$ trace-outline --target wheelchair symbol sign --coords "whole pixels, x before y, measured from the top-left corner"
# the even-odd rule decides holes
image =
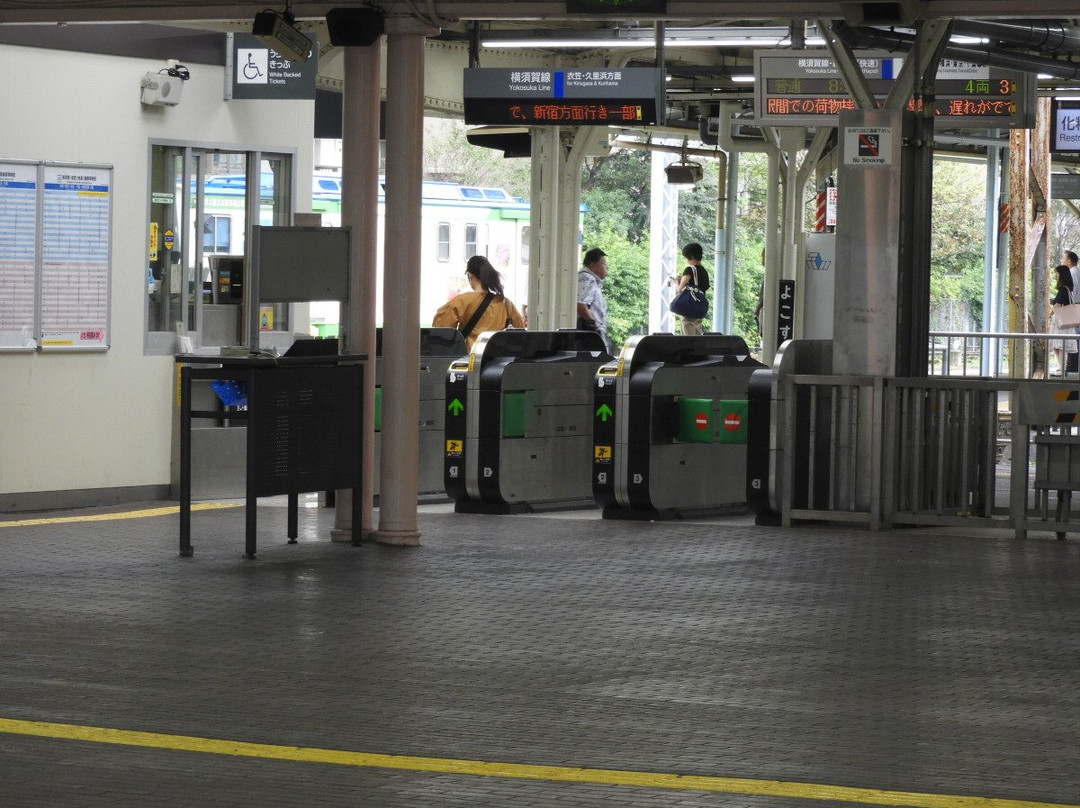
[[[236,63],[236,84],[268,84],[269,49],[242,49],[238,51]]]

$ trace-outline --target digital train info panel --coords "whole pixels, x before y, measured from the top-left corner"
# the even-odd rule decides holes
[[[466,124],[535,126],[632,125],[656,124],[663,107],[663,72],[655,68],[590,68],[540,69],[466,68],[464,76],[464,115]]]
[[[766,124],[796,126],[837,125],[839,112],[844,109],[855,109],[856,105],[837,66],[827,51],[772,51],[755,51],[755,121]],[[940,126],[962,128],[1032,128],[1035,124],[1033,100],[1036,94],[1034,75],[943,58],[936,72],[934,110]],[[856,58],[879,105],[883,105],[903,64],[903,58],[884,52],[856,52]],[[913,98],[908,103],[908,110],[918,111]]]

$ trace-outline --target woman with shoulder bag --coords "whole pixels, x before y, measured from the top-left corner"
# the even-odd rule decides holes
[[[1074,303],[1074,294],[1073,283],[1070,268],[1065,264],[1055,267],[1056,279],[1056,293],[1051,302],[1053,306],[1051,318],[1050,333],[1077,334],[1076,326],[1061,326],[1058,321],[1062,313],[1059,307],[1068,306]],[[1051,347],[1058,364],[1058,371],[1052,375],[1063,375],[1066,371],[1067,365],[1064,354],[1073,354],[1077,352],[1077,340],[1051,340]]]
[[[470,350],[481,332],[498,331],[509,327],[525,329],[524,318],[512,302],[504,297],[501,275],[484,256],[474,256],[467,261],[466,274],[471,290],[458,295],[438,309],[431,323],[436,327],[453,327],[461,331]]]
[[[700,264],[703,256],[703,247],[697,243],[689,243],[682,250],[682,255],[689,263],[681,275],[677,277],[678,286],[675,293],[675,300],[689,287],[700,292],[701,299],[705,301],[704,312],[700,318],[676,313],[679,318],[678,334],[687,335],[700,335],[704,334],[703,319],[708,310],[707,298],[704,294],[710,287],[708,271]]]

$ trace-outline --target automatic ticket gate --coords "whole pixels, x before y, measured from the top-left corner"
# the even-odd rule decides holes
[[[420,496],[444,498],[445,494],[442,476],[442,464],[445,402],[444,398],[446,373],[452,361],[466,355],[468,351],[462,334],[454,328],[421,328],[420,333],[419,471],[418,492]],[[380,490],[380,466],[382,411],[382,328],[376,332],[375,395],[375,449],[374,488],[376,496]]]
[[[638,518],[647,519],[721,512],[745,503],[748,419],[747,392],[751,373],[766,366],[751,358],[749,350],[742,338],[715,334],[696,336],[662,335],[635,336],[627,342],[618,361],[606,364],[595,374],[592,481],[593,495],[605,518]]]
[[[444,485],[447,495],[454,499],[456,512],[507,513],[533,510],[542,505],[578,503],[591,507],[590,464],[592,441],[593,380],[598,368],[611,359],[599,334],[583,331],[538,332],[511,330],[481,334],[469,356],[451,363],[446,378]]]

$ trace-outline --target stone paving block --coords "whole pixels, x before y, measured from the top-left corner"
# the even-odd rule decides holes
[[[1080,700],[1074,696],[1080,661],[1080,542],[812,526],[785,529],[753,526],[745,516],[680,523],[605,522],[593,512],[513,516],[462,515],[422,508],[419,549],[331,543],[332,511],[302,507],[299,544],[287,545],[281,501],[259,504],[259,557],[243,558],[244,508],[196,512],[191,523],[195,557],[179,559],[176,516],[0,528],[0,718],[56,722],[246,742],[429,757],[731,777],[1070,803],[1080,801]],[[0,734],[0,789],[18,806],[387,806],[812,806],[830,808],[829,802],[271,761]]]

